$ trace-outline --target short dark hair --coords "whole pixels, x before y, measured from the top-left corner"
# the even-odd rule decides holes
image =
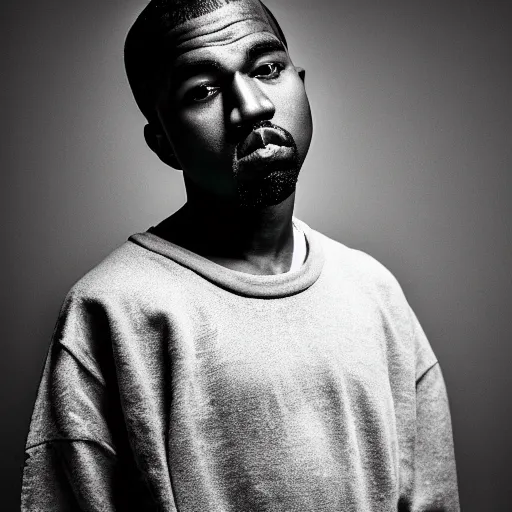
[[[165,61],[164,55],[166,51],[165,36],[169,31],[183,23],[214,11],[225,5],[244,0],[151,0],[138,17],[129,31],[125,42],[124,53],[125,68],[130,86],[136,102],[140,110],[149,121],[154,118],[154,95],[162,73],[162,65]],[[273,29],[286,47],[287,41],[277,21],[271,12],[261,1],[257,0],[262,6]]]

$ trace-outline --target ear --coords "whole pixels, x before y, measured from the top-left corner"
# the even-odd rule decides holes
[[[144,126],[144,135],[146,142],[149,147],[160,159],[164,163],[177,170],[181,170],[181,167],[166,136],[162,131],[160,127],[155,127],[155,124],[151,123]]]
[[[296,67],[296,70],[299,76],[303,82],[304,84],[305,80],[305,74],[306,72],[304,68],[300,67]]]

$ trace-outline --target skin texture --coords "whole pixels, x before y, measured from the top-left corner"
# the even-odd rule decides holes
[[[291,218],[293,213],[295,183],[309,147],[312,133],[311,114],[304,86],[304,72],[293,65],[287,52],[270,25],[260,4],[251,0],[225,5],[211,13],[186,22],[167,33],[167,42],[173,53],[167,77],[163,81],[155,102],[156,119],[145,128],[146,142],[166,164],[183,171],[187,190],[187,202],[184,208],[156,227],[157,234],[228,267],[248,273],[273,274],[288,271],[293,245]],[[280,135],[291,147],[282,148],[269,157],[275,147],[267,146],[247,162],[239,159],[240,150],[256,132],[265,136],[265,130],[254,131],[255,126],[268,126],[267,133]]]

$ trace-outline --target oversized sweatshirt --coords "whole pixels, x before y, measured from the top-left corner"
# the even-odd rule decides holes
[[[299,270],[279,275],[253,275],[230,270],[158,237],[150,230],[132,237],[74,285],[64,302],[50,346],[28,435],[22,490],[22,511],[33,511],[300,512],[356,512],[459,511],[449,406],[440,367],[423,331],[392,274],[370,256],[337,243],[297,220],[293,221],[306,235],[309,256]]]

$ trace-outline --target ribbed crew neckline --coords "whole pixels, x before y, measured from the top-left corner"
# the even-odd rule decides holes
[[[134,234],[128,240],[144,248],[167,258],[195,272],[209,281],[226,290],[236,294],[248,297],[273,299],[294,295],[305,290],[315,283],[321,274],[324,262],[324,256],[318,233],[311,229],[308,225],[294,217],[293,222],[296,227],[304,233],[308,246],[308,255],[302,266],[296,270],[276,275],[255,275],[229,269],[195,253],[170,242],[151,232],[151,228],[145,232]]]

